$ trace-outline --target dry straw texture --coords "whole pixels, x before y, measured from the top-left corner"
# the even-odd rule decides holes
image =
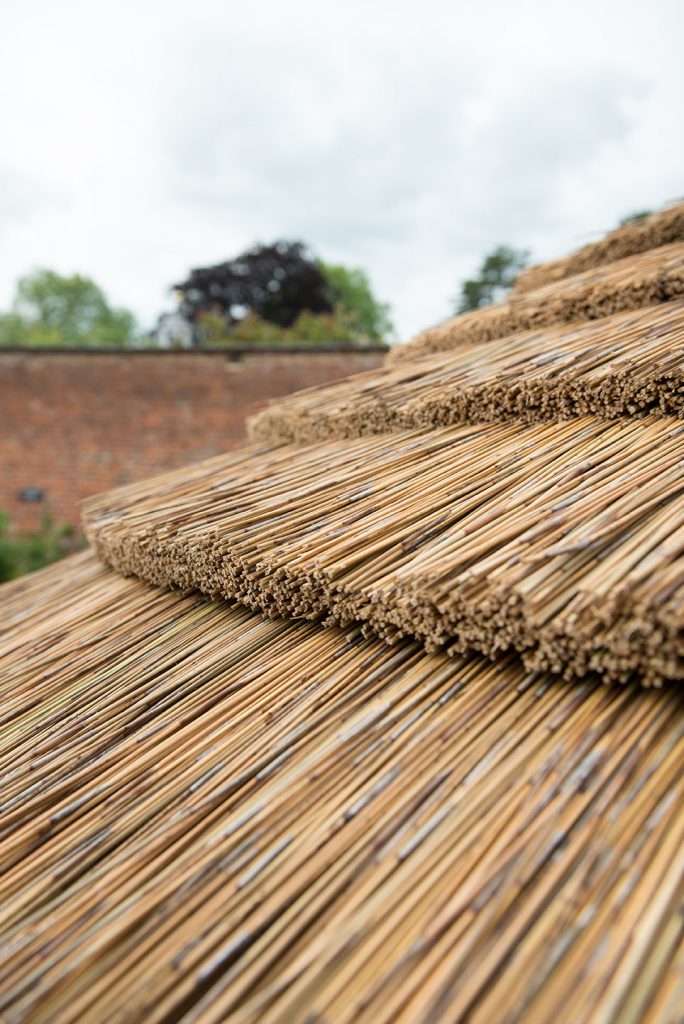
[[[460,422],[489,422],[515,419],[528,422],[593,414],[607,418],[651,412],[681,416],[684,411],[684,303],[678,301],[581,324],[566,325],[515,334],[502,339],[350,377],[332,385],[305,390],[274,403],[250,420],[251,439],[272,444],[306,443],[425,427],[433,428]]]
[[[682,691],[578,686],[524,675],[516,662],[462,661],[424,653],[411,643],[390,649],[357,633],[258,618],[234,606],[166,593],[117,577],[84,554],[0,592],[4,636],[0,648],[2,732],[0,1016],[7,1024],[123,1021],[270,1024],[286,1021],[385,1022],[497,1022],[602,1021],[677,1024],[684,996],[684,711]]]
[[[86,531],[99,554],[116,568],[156,583],[220,594],[273,614],[326,618],[339,623],[366,622],[386,640],[416,636],[431,646],[451,645],[458,652],[475,649],[491,655],[510,647],[524,651],[527,666],[578,675],[593,671],[623,681],[636,671],[645,683],[684,678],[682,635],[684,611],[684,425],[667,417],[618,421],[575,419],[564,424],[463,426],[263,452],[250,449],[211,462],[206,468],[168,478],[162,499],[153,480],[91,502],[85,513]]]
[[[456,348],[462,345],[472,345],[500,338],[517,331],[532,330],[560,323],[597,319],[616,313],[640,308],[684,296],[684,243],[677,243],[631,257],[519,295],[512,295],[503,303],[464,314],[423,332],[408,344],[396,347],[386,359],[389,365]]]
[[[314,447],[249,448],[94,499],[85,512],[86,529],[99,555],[124,573],[189,592],[181,595],[118,576],[87,552],[0,590],[0,906],[0,1019],[4,1022],[243,1022],[547,1024],[551,1021],[680,1024],[684,995],[684,691],[680,685],[648,690],[637,684],[684,679],[684,424],[669,416],[597,420],[631,412],[681,413],[681,304],[624,313],[684,292],[684,246],[680,243],[542,289],[428,332],[396,358],[489,341],[291,400],[261,418],[254,430],[269,442],[394,430],[402,433],[326,441]],[[452,420],[541,418],[572,415],[566,423],[452,424]],[[611,321],[538,331],[539,325],[614,315]],[[550,670],[585,681],[570,683],[542,674]],[[242,602],[208,601],[192,589]],[[610,243],[601,259],[625,254]],[[531,333],[490,341],[526,327]],[[599,677],[628,684],[604,688]]]
[[[528,268],[519,275],[515,289],[518,293],[531,290],[593,268],[667,244],[684,240],[684,204],[678,204],[650,216],[619,227],[597,241],[584,246],[567,257]]]

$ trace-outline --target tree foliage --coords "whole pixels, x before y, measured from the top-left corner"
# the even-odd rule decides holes
[[[332,313],[316,314],[304,310],[290,327],[284,328],[264,319],[251,310],[228,330],[224,317],[216,313],[207,313],[200,316],[198,325],[203,344],[207,346],[238,347],[322,345],[327,342],[340,342],[356,345],[361,344],[353,316],[340,307],[336,307]]]
[[[378,301],[372,291],[367,274],[361,268],[350,268],[337,264],[331,264],[321,261],[320,266],[327,281],[331,301],[335,309],[345,311],[351,321],[352,328],[356,336],[372,343],[383,343],[394,329],[390,317],[390,308],[388,304]]]
[[[17,284],[16,295],[11,312],[0,316],[0,345],[27,347],[124,347],[136,342],[136,326],[134,317],[128,310],[111,308],[101,289],[89,278],[78,274],[63,276],[51,270],[41,269],[21,279]]]
[[[461,287],[461,292],[456,301],[456,313],[462,313],[483,307],[500,300],[505,292],[511,288],[521,270],[527,265],[529,254],[526,250],[519,250],[506,245],[500,245],[484,258],[476,277],[466,280]]]
[[[0,512],[0,583],[9,580],[44,567],[62,557],[72,549],[71,530],[68,526],[55,526],[49,516],[45,516],[40,531],[24,536],[12,536],[9,530],[9,520],[5,513]]]
[[[181,296],[180,310],[195,325],[203,315],[212,313],[222,315],[229,329],[250,311],[262,319],[283,328],[289,328],[303,311],[314,313],[332,313],[333,306],[328,294],[327,282],[319,266],[302,242],[281,240],[268,245],[258,245],[229,261],[213,266],[191,270],[188,279],[175,285]]]
[[[268,245],[258,245],[232,260],[213,266],[193,270],[187,280],[175,285],[180,295],[180,312],[194,324],[200,343],[210,345],[303,344],[342,341],[360,345],[381,343],[392,328],[387,305],[379,302],[373,294],[367,276],[362,270],[328,264],[316,259],[302,242],[280,240]]]
[[[653,211],[649,209],[636,211],[625,216],[619,221],[619,226],[624,226],[630,223],[639,221],[651,215]]]

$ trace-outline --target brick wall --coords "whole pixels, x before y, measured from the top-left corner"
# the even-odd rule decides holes
[[[331,349],[264,352],[168,352],[0,351],[0,511],[8,513],[14,530],[24,532],[38,528],[47,508],[55,522],[79,525],[79,501],[94,493],[233,448],[244,442],[244,419],[272,398],[380,365],[383,353]]]

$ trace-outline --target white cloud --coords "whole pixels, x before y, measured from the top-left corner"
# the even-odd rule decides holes
[[[16,278],[37,264],[92,274],[117,303],[130,306],[146,324],[169,302],[166,289],[192,266],[227,258],[259,238],[302,237],[325,258],[366,266],[380,295],[391,302],[403,337],[447,314],[459,280],[473,271],[486,250],[501,241],[532,248],[538,259],[558,254],[616,223],[625,212],[664,201],[683,191],[684,145],[679,127],[684,74],[678,51],[683,16],[676,0],[655,0],[646,8],[629,0],[579,0],[571,6],[548,0],[486,0],[479,4],[426,0],[421,5],[297,0],[285,5],[268,0],[252,7],[232,2],[126,0],[106,7],[72,0],[15,0],[4,4],[0,67],[0,306],[8,304]]]

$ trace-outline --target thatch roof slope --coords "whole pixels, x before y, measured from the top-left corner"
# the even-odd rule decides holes
[[[511,295],[502,303],[462,314],[423,332],[407,344],[395,347],[387,357],[388,364],[417,359],[437,352],[450,351],[462,345],[472,345],[500,338],[518,331],[538,329],[556,324],[595,319],[679,298],[684,295],[684,243],[675,243],[612,263],[539,288],[534,291]]]
[[[466,1019],[473,1021],[634,1020],[657,1024],[676,1021],[682,998],[684,835],[684,711],[681,691],[577,686],[525,674],[513,660],[490,664],[425,654],[414,644],[390,649],[357,633],[259,618],[238,607],[154,590],[105,570],[87,553],[58,565],[26,583],[0,588],[0,608],[12,624],[0,646],[2,802],[0,809],[0,1014],[5,1022],[193,1021],[268,1024],[290,1020],[384,1023]]]
[[[678,203],[648,216],[629,222],[611,231],[597,241],[587,244],[566,257],[527,268],[518,277],[515,288],[516,293],[526,292],[590,269],[667,244],[684,240],[684,203]]]
[[[177,486],[160,499],[154,481],[91,501],[86,509],[85,528],[99,555],[119,570],[161,585],[194,588],[232,598],[271,614],[367,622],[384,638],[418,637],[431,644],[494,653],[512,646],[524,652],[528,666],[581,675],[590,670],[618,680],[639,672],[645,682],[684,678],[680,636],[684,622],[684,425],[666,416],[623,421],[571,420],[564,424],[462,426],[262,452],[255,450],[213,461],[211,474],[176,475]]]
[[[275,402],[252,418],[249,427],[251,439],[274,445],[292,443],[301,444],[419,428],[433,428],[461,422],[538,421],[588,415],[612,418],[650,412],[681,416],[684,411],[684,302],[677,301],[592,321],[522,332],[483,344],[470,346],[352,376],[330,385],[304,390]]]
[[[680,338],[684,281],[684,244],[677,243],[556,283],[426,333],[381,374],[296,399],[261,419],[266,441],[327,437],[311,446],[252,447],[92,499],[84,516],[95,552],[113,567],[174,592],[116,574],[87,552],[0,590],[0,905],[0,1017],[3,1021],[281,1024],[285,1021],[528,1024],[562,1021],[679,1024],[684,997],[684,694],[682,686],[642,687],[684,678],[684,423],[668,415],[598,419],[627,412],[681,413]],[[564,423],[510,421],[562,414],[576,417]],[[341,422],[341,433],[399,432],[330,440]]]

